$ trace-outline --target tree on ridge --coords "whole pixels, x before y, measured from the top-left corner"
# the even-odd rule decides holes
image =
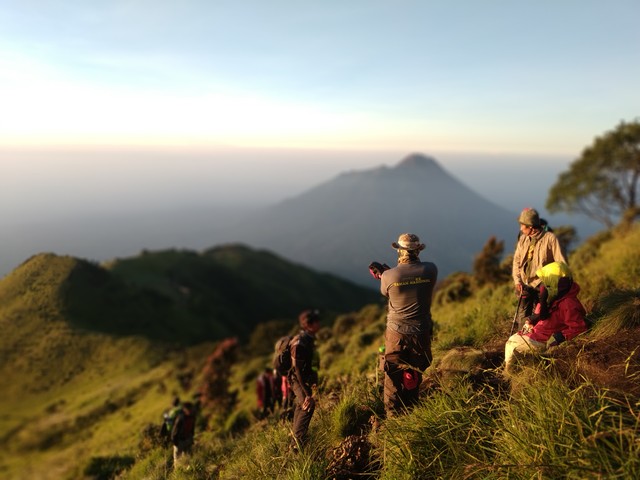
[[[623,121],[614,129],[595,139],[592,145],[584,149],[581,156],[571,164],[569,170],[560,174],[557,181],[550,189],[546,204],[547,210],[552,213],[560,211],[584,214],[610,228],[619,220],[630,222],[640,215],[640,208],[638,204],[638,185],[640,178],[640,119],[627,123]]]

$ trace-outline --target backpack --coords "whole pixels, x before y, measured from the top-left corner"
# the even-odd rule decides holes
[[[187,441],[193,438],[195,429],[195,423],[196,417],[194,412],[191,410],[188,412],[180,411],[176,417],[171,433],[171,440],[174,445],[178,445],[178,442]]]
[[[181,410],[180,405],[171,409],[163,414],[163,423],[161,427],[161,435],[166,437],[170,437],[173,427],[173,425],[177,417]]]
[[[288,335],[278,339],[275,345],[273,361],[273,366],[279,375],[286,376],[292,367],[290,343],[293,337]]]

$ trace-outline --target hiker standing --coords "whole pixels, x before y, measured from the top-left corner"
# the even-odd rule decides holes
[[[184,457],[190,454],[193,445],[195,430],[195,423],[196,411],[192,402],[185,402],[183,405],[174,422],[171,434],[171,439],[173,447],[174,468],[180,467],[184,460]]]
[[[258,403],[258,406],[261,411],[262,418],[266,418],[269,414],[273,412],[274,401],[273,382],[273,376],[271,368],[267,367],[258,377],[256,383],[256,387]]]
[[[297,451],[305,445],[308,439],[308,428],[315,409],[316,402],[313,396],[313,389],[317,386],[318,377],[313,368],[313,363],[315,347],[314,343],[316,334],[321,326],[318,310],[305,310],[299,316],[299,322],[301,330],[291,341],[290,346],[292,367],[288,375],[289,385],[295,396],[295,405],[292,429],[293,429],[292,450]]]
[[[172,403],[172,407],[168,410],[163,413],[163,421],[160,432],[161,436],[163,440],[167,445],[171,441],[171,437],[173,425],[178,414],[182,410],[180,397],[176,396]]]
[[[433,326],[431,314],[431,306],[433,291],[437,278],[437,266],[431,262],[421,262],[418,255],[425,247],[416,234],[404,233],[399,236],[398,241],[391,244],[397,252],[398,258],[396,267],[385,270],[380,276],[381,283],[380,288],[382,295],[388,298],[388,307],[385,337],[384,372],[384,402],[387,416],[393,416],[402,408],[417,402],[423,372],[432,362],[431,341]]]
[[[516,355],[533,351],[541,351],[557,345],[586,331],[585,316],[585,310],[577,296],[580,289],[578,284],[574,282],[569,268],[565,263],[553,262],[535,272],[540,281],[539,290],[540,301],[533,314],[525,319],[523,330],[509,337],[505,345],[505,370],[509,369]]]
[[[282,404],[282,412],[280,416],[281,420],[286,420],[288,421],[292,420],[295,406],[294,403],[294,394],[292,390],[287,376],[282,376],[281,382]]]
[[[274,402],[273,405],[275,410],[276,407],[281,408],[282,406],[282,381],[284,377],[274,368],[272,371],[272,386],[273,398]]]
[[[518,219],[520,226],[520,232],[514,254],[512,266],[512,274],[515,290],[519,300],[514,323],[518,322],[518,329],[523,328],[524,318],[530,316],[538,301],[538,289],[540,281],[535,272],[546,265],[555,262],[567,263],[558,240],[553,232],[543,227],[538,212],[532,208],[525,208],[521,213]]]

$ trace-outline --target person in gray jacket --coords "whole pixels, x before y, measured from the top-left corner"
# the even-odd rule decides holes
[[[437,280],[438,268],[433,262],[421,262],[419,254],[425,247],[416,234],[404,233],[399,236],[398,241],[392,243],[392,247],[397,250],[398,260],[397,266],[384,271],[380,277],[381,283],[380,288],[382,295],[388,298],[388,307],[385,340],[384,371],[384,403],[387,416],[393,416],[418,401],[422,373],[432,362],[431,341],[433,327],[431,308],[433,290]]]

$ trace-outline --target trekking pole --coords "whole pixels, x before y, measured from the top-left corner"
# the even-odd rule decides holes
[[[522,299],[522,295],[520,293],[519,298],[519,299],[512,324],[512,325],[509,337],[514,334],[513,333],[514,329],[517,323],[517,319],[521,303]]]

